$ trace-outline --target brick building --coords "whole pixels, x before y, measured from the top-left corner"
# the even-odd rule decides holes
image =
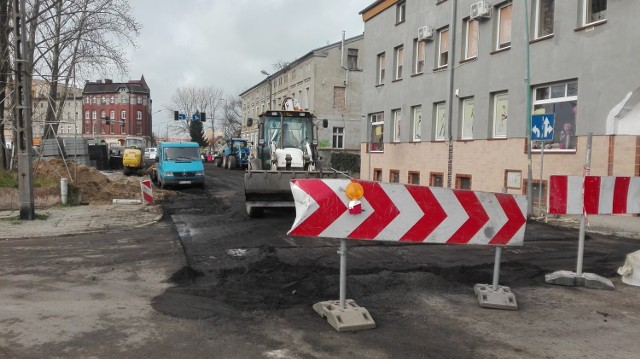
[[[152,133],[152,101],[150,95],[150,90],[143,75],[140,80],[131,80],[125,83],[116,83],[109,79],[86,83],[83,92],[83,118],[82,133],[84,137],[90,137],[110,144],[123,145],[126,136],[135,136],[150,137]]]

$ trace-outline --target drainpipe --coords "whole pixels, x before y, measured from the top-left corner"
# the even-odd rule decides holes
[[[528,132],[526,136],[528,140],[527,152],[528,158],[527,185],[527,214],[530,218],[533,214],[533,188],[532,184],[533,180],[532,167],[532,152],[531,129],[531,104],[532,98],[530,82],[530,66],[529,25],[529,9],[528,0],[524,1],[525,14],[524,25],[526,56],[526,65],[525,84],[526,88],[525,92],[526,100],[526,107],[525,112],[527,127],[526,131]],[[542,182],[538,185],[542,187]]]
[[[449,55],[449,87],[447,105],[447,121],[448,143],[448,159],[447,182],[447,188],[452,188],[453,153],[453,139],[452,130],[453,118],[452,114],[453,110],[454,86],[454,74],[455,68],[454,63],[455,59],[456,37],[457,5],[457,0],[452,0],[452,5],[451,18],[449,34],[450,38]]]

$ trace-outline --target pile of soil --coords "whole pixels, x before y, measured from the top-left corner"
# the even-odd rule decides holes
[[[146,176],[124,176],[121,171],[115,172],[102,172],[92,167],[82,164],[77,164],[71,161],[66,162],[59,158],[52,158],[50,159],[42,159],[34,161],[33,166],[33,172],[34,178],[50,179],[59,182],[61,178],[67,178],[70,188],[77,188],[81,194],[80,202],[84,204],[111,204],[113,199],[141,199],[141,193],[140,182],[150,178]],[[168,191],[164,191],[154,190],[154,199],[162,199],[166,196]]]

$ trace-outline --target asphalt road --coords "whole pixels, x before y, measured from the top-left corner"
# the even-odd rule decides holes
[[[495,251],[492,247],[401,244],[385,242],[348,241],[347,297],[368,310],[376,323],[376,329],[353,332],[338,332],[312,310],[313,303],[339,298],[339,261],[337,240],[286,236],[296,214],[291,210],[266,211],[264,219],[249,219],[244,212],[242,171],[229,171],[207,164],[206,189],[179,189],[180,195],[162,203],[165,215],[160,223],[142,228],[85,235],[5,241],[0,241],[0,358],[70,357],[129,358],[152,357],[185,358],[574,358],[596,357],[635,358],[640,349],[636,331],[640,322],[639,288],[622,284],[615,272],[627,254],[639,248],[639,241],[595,232],[587,236],[583,270],[611,278],[617,288],[611,291],[545,284],[544,275],[557,270],[575,270],[578,232],[574,229],[554,227],[534,222],[527,224],[524,246],[503,249],[500,284],[512,288],[520,309],[513,311],[480,308],[472,287],[477,283],[491,283]]]

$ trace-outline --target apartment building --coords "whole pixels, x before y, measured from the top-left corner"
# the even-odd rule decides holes
[[[524,1],[420,0],[378,0],[361,11],[365,26],[363,65],[363,108],[361,178],[390,182],[409,183],[496,192],[506,189],[510,193],[525,194],[531,178],[534,194],[545,193],[548,179],[551,174],[582,175],[588,134],[592,132],[592,144],[590,174],[595,175],[640,176],[640,72],[638,68],[640,30],[635,25],[635,15],[640,13],[640,1],[579,0],[571,1],[537,0]],[[529,147],[532,130],[529,114],[554,114],[555,124],[552,140],[545,142],[532,141],[531,153]]]
[[[124,141],[127,136],[136,136],[149,137],[152,133],[152,100],[150,96],[150,90],[143,75],[140,80],[130,80],[126,82],[117,83],[109,79],[86,83],[82,93],[83,97],[82,111],[83,115],[82,133],[84,137],[104,140],[106,144],[124,145]]]
[[[290,63],[282,69],[272,74],[262,71],[267,78],[240,94],[242,100],[243,118],[242,136],[257,144],[257,123],[251,128],[244,126],[248,118],[256,118],[268,109],[280,109],[284,100],[289,97],[297,100],[303,110],[312,112],[319,119],[328,119],[328,128],[319,130],[319,150],[325,154],[329,151],[346,151],[359,152],[361,141],[360,131],[361,121],[362,68],[361,57],[363,49],[364,35],[344,39],[344,49],[341,41],[315,49]]]
[[[50,83],[46,81],[34,79],[32,85],[32,99],[33,105],[32,112],[33,144],[39,146],[46,130],[57,128],[57,136],[62,137],[81,135],[82,125],[82,89],[71,87],[58,86],[57,96],[59,96],[55,104],[49,96]],[[58,119],[56,123],[46,121],[47,112],[51,108]],[[63,97],[65,101],[61,101]]]

